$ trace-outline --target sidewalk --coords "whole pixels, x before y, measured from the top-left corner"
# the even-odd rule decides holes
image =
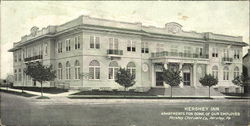
[[[70,90],[67,92],[65,92],[57,94],[43,93],[44,96],[47,96],[51,98],[58,98],[69,99],[67,98],[74,99],[173,99],[174,101],[175,97],[177,99],[184,99],[182,100],[191,99],[209,99],[208,96],[173,96],[173,98],[170,98],[170,96],[161,95],[155,96],[125,96],[127,97],[122,96],[108,95],[109,96],[97,95],[70,95],[79,92],[78,90]],[[211,96],[211,99],[238,99],[236,98],[240,99],[242,97],[236,96]],[[36,97],[42,96],[40,92],[30,91],[24,90],[24,92],[29,93],[27,94],[37,95]],[[16,89],[8,88],[8,91],[19,92],[21,93],[22,91],[21,89]],[[7,88],[5,87],[0,87],[1,90],[7,90]],[[243,97],[243,98],[247,99],[246,98],[250,99],[250,96],[245,97],[247,96]]]
[[[57,94],[43,93],[44,96],[53,97],[66,97],[71,94],[78,92],[77,90],[70,90],[67,92]],[[25,93],[26,91],[26,93],[35,95],[40,96],[41,94],[41,92],[37,92],[33,91],[24,90]],[[23,91],[21,89],[16,89],[8,88],[8,91],[19,92],[21,93]],[[5,87],[0,87],[1,90],[7,90],[7,88]]]

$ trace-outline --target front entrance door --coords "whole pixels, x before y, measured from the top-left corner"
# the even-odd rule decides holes
[[[163,86],[163,77],[162,76],[163,72],[156,72],[156,86]]]
[[[190,86],[190,73],[183,73],[183,82],[184,86]]]

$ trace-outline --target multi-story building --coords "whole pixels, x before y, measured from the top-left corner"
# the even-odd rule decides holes
[[[40,30],[36,27],[33,27],[30,34],[23,36],[19,42],[15,43],[13,48],[8,51],[13,52],[14,58],[14,66],[15,86],[39,86],[39,83],[33,82],[31,78],[25,75],[23,71],[26,63],[39,61],[46,65],[52,64],[57,73],[57,77],[55,81],[46,83],[47,87],[60,84],[67,84],[72,88],[82,89],[86,90],[97,89],[103,90],[120,89],[121,87],[114,81],[116,73],[119,67],[127,67],[136,77],[136,83],[132,88],[142,91],[145,91],[153,87],[168,87],[164,83],[161,76],[163,68],[170,69],[177,69],[181,70],[181,74],[183,81],[180,85],[181,88],[190,87],[202,87],[198,80],[206,74],[211,74],[218,79],[219,83],[214,87],[223,92],[238,92],[239,88],[232,83],[233,78],[242,72],[242,47],[246,45],[240,36],[232,36],[216,34],[208,32],[202,33],[183,31],[180,24],[172,22],[166,24],[164,28],[159,28],[152,26],[145,26],[140,23],[132,23],[115,21],[84,16],[78,18],[61,25],[55,26],[49,26]]]

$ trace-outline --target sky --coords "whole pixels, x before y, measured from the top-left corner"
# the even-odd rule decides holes
[[[58,2],[56,1],[42,1],[37,2],[33,1],[2,1],[1,4],[1,59],[1,64],[0,68],[1,73],[0,77],[4,78],[8,75],[13,73],[13,59],[12,53],[6,51],[13,47],[13,42],[18,42],[22,38],[20,37],[30,33],[31,27],[36,26],[40,28],[46,27],[49,25],[59,25],[83,15],[87,15],[94,17],[129,22],[141,22],[145,25],[151,25],[159,27],[164,27],[165,23],[170,22],[176,22],[182,25],[184,31],[210,32],[236,36],[243,36],[243,41],[249,43],[249,1],[228,1],[230,2],[222,1],[177,1],[146,1],[142,2],[138,1],[127,1],[123,2],[117,1],[71,1],[73,2],[65,1]],[[248,47],[245,47],[242,52],[246,54]]]

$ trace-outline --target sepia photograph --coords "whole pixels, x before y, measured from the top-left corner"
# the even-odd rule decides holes
[[[250,126],[250,72],[249,1],[38,1],[1,1],[0,6],[0,126],[7,126]]]

